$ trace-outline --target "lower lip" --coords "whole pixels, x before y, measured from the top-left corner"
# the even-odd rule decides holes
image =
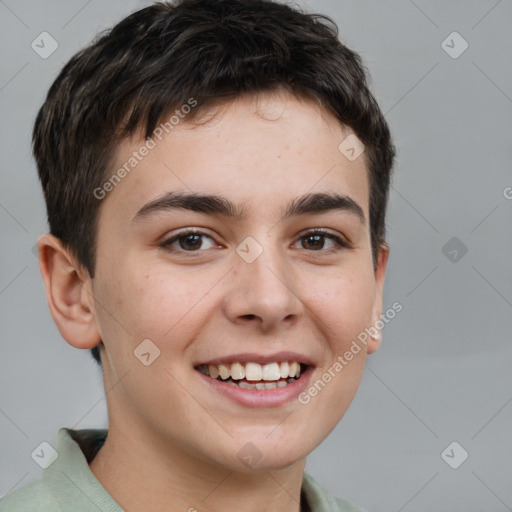
[[[236,387],[208,376],[196,370],[199,375],[207,385],[217,392],[247,407],[260,408],[278,407],[297,399],[300,393],[304,391],[307,387],[314,369],[312,366],[308,366],[306,370],[300,378],[282,388],[255,390]]]

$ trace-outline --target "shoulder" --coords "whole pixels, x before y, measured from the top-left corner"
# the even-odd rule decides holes
[[[9,494],[0,500],[0,512],[43,512],[47,511],[58,512],[62,509],[51,492],[41,479],[39,479],[24,486]]]
[[[367,512],[367,511],[344,499],[338,498],[333,496],[325,489],[309,474],[305,472],[304,474],[302,487],[311,512]]]

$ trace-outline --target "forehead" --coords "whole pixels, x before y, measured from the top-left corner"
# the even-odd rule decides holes
[[[249,216],[252,210],[276,211],[285,203],[305,194],[333,192],[349,196],[360,204],[367,218],[368,204],[368,183],[365,155],[350,161],[339,147],[349,137],[355,137],[350,129],[341,125],[338,120],[311,100],[298,98],[288,93],[248,96],[220,105],[188,121],[183,113],[180,121],[158,137],[153,136],[151,145],[140,136],[125,140],[120,144],[112,171],[124,169],[123,176],[108,193],[103,209],[133,216],[145,203],[175,190],[230,197],[234,202],[243,202]]]

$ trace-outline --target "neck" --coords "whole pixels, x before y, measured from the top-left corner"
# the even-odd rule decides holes
[[[300,512],[300,494],[305,462],[305,458],[283,469],[234,471],[199,457],[184,447],[164,445],[151,437],[133,429],[128,433],[111,422],[108,435],[104,445],[90,464],[91,471],[107,491],[122,508],[131,512],[181,510],[191,512],[218,512],[235,509],[239,512],[258,512],[272,510],[287,512]]]

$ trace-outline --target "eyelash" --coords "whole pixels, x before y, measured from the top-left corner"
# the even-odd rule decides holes
[[[309,251],[312,252],[327,253],[336,252],[345,249],[352,249],[352,244],[322,228],[316,228],[307,232],[300,237],[299,240],[312,236],[322,236],[331,239],[337,246],[336,248],[327,250]],[[178,252],[198,255],[206,250],[197,250],[189,251],[182,249],[177,249],[171,246],[171,244],[180,239],[185,238],[189,235],[198,235],[207,237],[213,240],[213,238],[209,235],[200,231],[189,229],[191,230],[184,231],[159,244],[160,247],[169,252],[174,253]]]

